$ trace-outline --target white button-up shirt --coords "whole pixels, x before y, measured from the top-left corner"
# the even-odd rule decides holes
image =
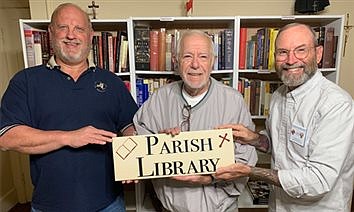
[[[270,115],[266,123],[266,132],[271,140],[272,162],[272,168],[277,170],[282,188],[275,186],[270,199],[270,211],[322,211],[350,211],[351,196],[353,189],[354,157],[353,133],[354,117],[353,99],[340,87],[323,77],[318,71],[311,79],[291,92],[283,84],[273,95],[270,108]]]

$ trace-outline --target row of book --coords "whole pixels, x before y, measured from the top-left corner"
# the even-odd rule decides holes
[[[240,28],[239,59],[239,69],[250,69],[265,70],[269,71],[274,69],[274,62],[275,40],[278,33],[280,29],[267,27],[263,28],[244,28]],[[315,27],[313,28],[316,33],[318,44],[323,46],[324,48],[323,56],[321,61],[319,64],[319,68],[334,68],[335,64],[338,36],[335,36],[334,29],[333,27],[326,27],[323,26],[319,27]]]
[[[137,70],[162,71],[173,71],[177,70],[176,57],[176,50],[177,42],[183,30],[174,29],[168,30],[166,28],[152,29],[149,26],[141,25],[134,26],[135,66]],[[203,30],[214,40],[214,51],[216,55],[216,59],[214,67],[214,70],[233,70],[234,44],[234,40],[233,29],[219,29],[209,30]]]
[[[137,100],[137,104],[139,107],[157,90],[164,85],[172,81],[171,80],[171,79],[166,78],[162,77],[163,78],[137,78],[136,81],[136,90]]]
[[[24,33],[25,41],[28,66],[30,67],[43,64],[47,62],[52,54],[53,54],[53,50],[50,44],[51,44],[48,31],[44,30],[37,29],[30,27],[26,24],[24,27]]]
[[[255,79],[249,79],[240,77],[238,83],[238,91],[243,95],[245,102],[249,109],[251,115],[256,116],[269,116],[269,110],[271,97],[273,93],[282,83],[279,81],[266,81]]]
[[[129,53],[127,32],[119,30],[117,31],[107,31],[95,32],[92,41],[92,50],[90,56],[98,67],[111,71],[116,73],[129,72],[129,62],[128,55]]]
[[[103,31],[95,32],[92,41],[92,46],[89,57],[91,58],[98,67],[109,70],[116,73],[129,71],[128,49],[128,41],[127,32],[118,30],[119,31]],[[30,67],[47,63],[51,55],[53,55],[53,49],[50,40],[49,31],[35,28],[28,25],[24,25],[24,32],[28,67]]]

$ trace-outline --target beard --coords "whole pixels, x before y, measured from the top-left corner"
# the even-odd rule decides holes
[[[289,65],[285,63],[278,65],[275,66],[277,73],[281,80],[286,86],[291,87],[297,87],[303,84],[309,80],[316,72],[317,68],[317,63],[315,57],[308,61],[308,63],[304,63],[304,62],[291,65]],[[301,68],[303,69],[303,73],[299,75],[293,74],[292,74],[287,70],[290,69],[294,69],[296,68]]]
[[[83,41],[73,40],[68,41],[70,40],[63,39],[53,43],[53,49],[56,56],[63,61],[70,64],[73,64],[83,62],[81,61],[86,60],[89,54],[90,48],[91,50],[91,45],[86,46],[84,46],[78,50],[80,51],[76,53],[74,53],[69,50],[69,51],[66,49],[61,45],[60,44],[65,42],[66,43],[70,43],[70,42],[81,45]]]

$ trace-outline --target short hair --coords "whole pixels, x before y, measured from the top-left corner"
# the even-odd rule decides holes
[[[77,9],[86,17],[88,24],[89,28],[92,29],[92,24],[90,19],[88,15],[85,11],[75,4],[71,3],[62,3],[64,4],[60,4],[53,12],[51,16],[51,20],[49,26],[52,26],[58,15],[61,10],[67,7],[73,7]]]
[[[188,30],[184,31],[178,41],[177,46],[176,53],[178,61],[181,56],[182,56],[181,53],[182,44],[185,38],[190,36],[197,35],[206,38],[206,39],[208,42],[208,44],[211,56],[213,57],[215,56],[214,49],[214,44],[211,38],[207,33],[200,30]]]
[[[312,28],[312,27],[306,24],[299,23],[295,22],[296,23],[291,23],[284,26],[280,29],[275,40],[275,46],[277,46],[277,41],[281,33],[286,30],[290,28],[296,27],[298,26],[302,26],[308,29],[311,33],[314,46],[317,46],[318,45],[318,41],[317,40],[315,31]]]

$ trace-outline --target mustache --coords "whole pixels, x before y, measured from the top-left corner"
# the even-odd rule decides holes
[[[77,44],[75,45],[79,44],[83,43],[81,41],[76,39],[72,40],[66,39],[62,39],[61,41],[67,44]]]
[[[281,67],[283,69],[292,69],[299,68],[303,68],[306,66],[303,64],[296,64],[290,65],[286,64],[282,64]]]

